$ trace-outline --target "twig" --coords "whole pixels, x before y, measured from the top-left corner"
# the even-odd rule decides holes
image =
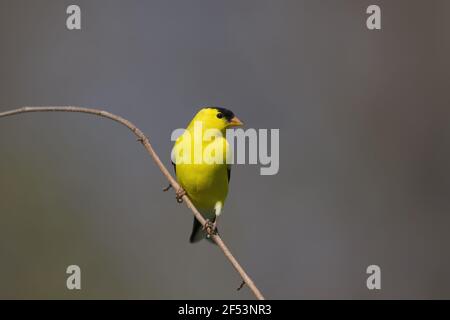
[[[71,112],[91,114],[110,119],[119,123],[125,126],[131,130],[142,144],[153,159],[160,170],[167,179],[175,191],[182,189],[163,164],[151,145],[148,139],[139,128],[129,121],[121,117],[105,111],[94,109],[71,106],[46,106],[44,107],[24,107],[0,113],[0,118],[24,113],[39,112]],[[211,237],[221,250],[242,278],[244,283],[247,284],[257,299],[264,300],[263,296],[252,280],[244,270],[232,254],[219,235],[213,234]],[[186,194],[182,198],[184,202],[193,213],[196,219],[205,227],[206,221],[193,204]]]
[[[242,281],[242,282],[238,288],[237,287],[237,291],[239,291],[244,287],[245,283],[245,281]]]

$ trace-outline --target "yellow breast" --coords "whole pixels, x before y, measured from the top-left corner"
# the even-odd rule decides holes
[[[180,184],[186,191],[196,207],[202,211],[212,211],[218,201],[224,203],[228,192],[228,176],[226,160],[228,155],[228,143],[224,137],[217,137],[209,141],[195,142],[188,129],[176,142],[173,150],[176,167],[176,173],[177,179]]]

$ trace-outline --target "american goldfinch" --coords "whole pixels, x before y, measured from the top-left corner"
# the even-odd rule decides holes
[[[208,107],[202,109],[197,113],[184,132],[176,141],[172,150],[172,160],[178,182],[199,211],[208,222],[213,225],[213,230],[216,231],[217,217],[221,214],[227,195],[231,169],[227,161],[231,155],[226,137],[226,128],[244,125],[231,111],[224,108]],[[190,237],[190,243],[197,242],[204,238],[208,238],[207,233],[199,222],[194,218],[192,233]]]

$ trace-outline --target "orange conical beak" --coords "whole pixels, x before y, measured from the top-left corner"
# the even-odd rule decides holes
[[[233,117],[229,123],[229,126],[242,126],[243,124],[236,116],[234,117]]]

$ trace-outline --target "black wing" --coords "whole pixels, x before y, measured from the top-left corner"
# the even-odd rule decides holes
[[[231,167],[229,164],[227,167],[228,182],[229,183],[231,175]]]
[[[176,173],[176,165],[172,160],[172,164],[174,169],[175,175]]]

